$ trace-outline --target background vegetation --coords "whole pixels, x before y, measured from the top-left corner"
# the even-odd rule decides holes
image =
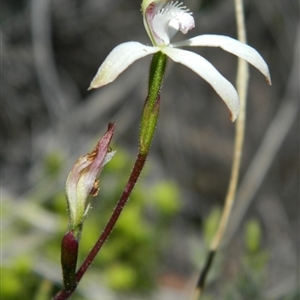
[[[2,41],[1,104],[0,119],[1,123],[2,221],[2,274],[1,291],[4,299],[15,299],[20,295],[25,299],[47,299],[60,284],[59,253],[60,241],[67,225],[64,195],[64,185],[68,172],[77,157],[91,150],[97,140],[104,132],[109,121],[117,121],[117,127],[113,148],[118,150],[117,155],[107,167],[101,179],[99,197],[93,200],[93,208],[86,223],[81,248],[81,259],[85,256],[108,216],[128,176],[136,151],[139,118],[146,93],[149,57],[136,63],[113,84],[93,92],[87,92],[87,88],[98,67],[113,47],[124,41],[135,40],[149,44],[142,22],[139,0],[88,0],[84,1],[64,0],[10,0],[2,4],[1,29]],[[119,223],[80,287],[77,299],[117,299],[168,299],[187,299],[201,266],[224,200],[231,164],[234,131],[225,106],[208,84],[185,68],[170,62],[162,94],[161,115],[147,168]],[[299,50],[299,3],[295,0],[245,0],[246,23],[249,44],[258,50],[269,64],[273,85],[269,88],[260,73],[251,68],[250,86],[248,100],[247,125],[241,181],[237,202],[225,243],[210,278],[204,299],[297,299],[299,292]],[[236,31],[233,1],[225,0],[204,1],[186,0],[184,4],[194,12],[196,27],[188,36],[207,33],[222,34],[235,37]],[[227,77],[234,83],[236,71],[236,58],[218,49],[203,49],[196,50],[211,61]]]

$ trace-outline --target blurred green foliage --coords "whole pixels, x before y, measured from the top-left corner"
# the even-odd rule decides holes
[[[221,216],[222,210],[218,207],[215,208],[213,208],[210,213],[205,220],[203,228],[203,232],[205,244],[208,248],[210,242],[213,238],[217,230]]]
[[[148,163],[146,168],[131,196],[115,228],[85,276],[88,282],[90,273],[100,285],[123,295],[132,293],[145,293],[154,290],[161,262],[161,254],[166,244],[172,220],[181,207],[179,191],[175,183],[168,180],[153,181],[153,171]],[[8,255],[11,259],[5,260],[1,267],[1,299],[11,300],[20,298],[39,300],[50,299],[59,288],[61,283],[60,262],[60,248],[61,240],[67,228],[67,208],[64,191],[60,188],[51,197],[46,193],[44,198],[36,202],[36,195],[23,201],[14,206],[8,201],[3,202],[2,212],[5,217],[3,221],[4,229],[2,237],[4,258]],[[253,299],[264,299],[265,286],[269,259],[268,254],[264,249],[262,227],[257,219],[249,219],[245,224],[243,235],[243,249],[238,250],[239,256],[234,258],[233,271],[228,277],[225,257],[222,251],[219,252],[208,279],[208,292],[202,296],[203,300],[222,299],[226,300]],[[98,196],[90,199],[92,207],[85,221],[79,249],[78,267],[80,265],[96,241],[107,222],[126,183],[134,161],[122,148],[105,167],[100,179],[100,191]],[[194,257],[195,264],[203,265],[209,245],[216,231],[221,215],[221,209],[215,206],[204,220],[202,230],[203,234],[201,246],[197,245]],[[57,153],[49,155],[44,161],[44,175],[54,187],[62,171],[61,163],[62,159]],[[38,262],[43,263],[43,259],[56,266],[55,273],[58,282],[54,282],[45,272],[37,271],[34,266]],[[80,291],[83,281],[72,299],[77,300],[86,299]],[[279,300],[291,300],[298,299],[298,293]],[[222,290],[218,289],[209,292],[221,282]],[[42,189],[38,189],[39,196]]]
[[[228,262],[225,257],[222,251],[219,251],[217,255],[208,278],[207,292],[200,298],[204,300],[220,299],[229,300],[265,299],[264,295],[265,291],[267,270],[269,259],[268,254],[264,249],[262,242],[262,231],[261,226],[258,220],[254,218],[246,221],[243,235],[244,239],[243,244],[243,249],[238,250],[239,256],[233,257],[234,261]],[[221,215],[221,209],[218,207],[214,207],[205,219],[203,226],[203,244],[200,251],[196,252],[195,258],[198,260],[197,264],[201,261],[203,266],[210,242],[213,238],[219,223]],[[222,282],[222,288],[217,284]],[[227,265],[230,265],[229,270]]]
[[[179,190],[174,182],[165,180],[157,182],[147,180],[147,173],[154,172],[149,164],[130,197],[130,201],[126,206],[116,226],[108,240],[99,253],[91,267],[97,274],[99,281],[102,285],[119,292],[143,292],[150,291],[155,285],[157,272],[160,261],[160,255],[163,249],[163,239],[167,236],[172,219],[180,209]],[[1,270],[4,275],[2,279],[2,298],[8,300],[18,299],[21,294],[23,299],[49,299],[49,281],[32,271],[32,265],[38,255],[46,258],[56,264],[60,264],[60,250],[61,240],[67,228],[67,208],[64,191],[59,190],[51,198],[40,199],[39,205],[44,210],[59,218],[55,222],[57,231],[51,234],[43,233],[48,236],[29,252],[20,253],[11,263],[3,265]],[[105,167],[100,179],[100,191],[98,196],[91,199],[92,208],[85,221],[79,249],[78,267],[98,238],[108,220],[126,183],[134,161],[123,149],[117,151],[116,155]],[[55,180],[60,175],[62,158],[56,153],[51,153],[44,161],[44,173],[50,181]],[[38,229],[23,220],[15,219],[13,231],[22,235],[29,235]],[[12,240],[18,246],[22,241]],[[73,299],[81,299],[77,294]]]
[[[59,153],[57,152],[50,152],[44,159],[44,170],[45,174],[49,176],[54,177],[58,176],[61,170],[62,165],[63,163],[63,159]]]
[[[239,275],[236,280],[235,289],[235,294],[245,295],[244,299],[264,299],[264,294],[266,282],[266,269],[269,258],[267,252],[263,249],[262,242],[262,231],[261,226],[258,220],[254,219],[249,219],[245,225],[244,233],[245,241],[244,240],[245,247],[245,251],[241,259],[242,263],[242,269]],[[232,299],[238,299],[237,296]]]
[[[245,243],[247,251],[251,254],[251,253],[254,254],[258,252],[261,246],[262,233],[261,230],[260,224],[255,219],[251,219],[246,223],[245,230]]]

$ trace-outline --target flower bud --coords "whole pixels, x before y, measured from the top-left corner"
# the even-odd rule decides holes
[[[75,231],[77,237],[79,237],[84,218],[89,208],[89,205],[87,201],[88,196],[91,195],[95,196],[98,192],[98,184],[97,175],[102,171],[103,167],[113,156],[116,152],[110,150],[109,145],[112,138],[115,127],[115,124],[109,123],[107,131],[101,140],[100,139],[92,152],[82,156],[75,163],[67,179],[66,186],[66,192],[68,205],[69,219],[69,229]]]
[[[76,268],[78,253],[78,245],[79,245],[78,241],[75,237],[73,231],[68,231],[63,238],[62,242],[61,261],[63,277],[64,286],[67,291],[74,290],[76,287]]]

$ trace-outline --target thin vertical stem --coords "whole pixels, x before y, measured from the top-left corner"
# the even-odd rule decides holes
[[[167,62],[167,58],[165,54],[159,52],[154,54],[151,64],[150,69],[149,78],[148,95],[144,107],[141,119],[140,129],[139,148],[139,153],[144,154],[149,152],[152,140],[156,127],[160,105],[160,89],[162,85],[163,78],[166,67]]]
[[[142,155],[138,154],[137,158],[130,176],[126,185],[114,210],[110,218],[101,235],[92,249],[84,261],[79,269],[76,274],[76,284],[78,285],[83,276],[88,268],[91,264],[111,232],[115,225],[129,197],[140,175],[146,161],[147,155]],[[74,286],[72,290],[68,290],[62,289],[52,300],[64,300],[69,298],[75,290],[77,286]]]
[[[241,105],[240,112],[236,122],[236,129],[234,151],[233,161],[229,185],[221,218],[217,231],[211,243],[209,252],[208,253],[205,264],[200,274],[195,292],[192,297],[193,300],[197,300],[203,291],[208,274],[215,257],[216,252],[219,248],[227,226],[232,210],[236,195],[237,186],[239,177],[240,168],[244,138],[246,113],[246,99],[248,84],[248,65],[246,61],[239,58],[238,61],[238,67],[236,83]],[[246,33],[243,9],[243,0],[235,0],[235,9],[237,25],[238,37],[239,41],[246,43]]]
[[[229,186],[225,200],[225,204],[222,215],[220,223],[216,234],[213,240],[210,249],[216,251],[219,247],[230,217],[236,194],[237,187],[238,181],[243,148],[246,114],[246,98],[248,83],[248,63],[244,60],[239,58],[238,60],[237,85],[237,89],[239,96],[241,106],[239,115],[236,122],[236,130],[234,152],[233,162]],[[237,21],[238,34],[238,38],[241,42],[246,43],[246,34],[244,22],[243,5],[242,0],[235,0],[236,17]]]
[[[129,197],[140,175],[145,163],[147,155],[141,155],[139,154],[137,158],[134,166],[128,181],[113,212],[109,221],[105,227],[101,235],[95,245],[86,258],[77,273],[76,276],[77,283],[79,282],[99,251],[111,232],[115,225]]]

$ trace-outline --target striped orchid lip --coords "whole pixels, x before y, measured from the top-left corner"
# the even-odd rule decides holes
[[[184,34],[195,27],[195,23],[191,13],[183,4],[178,2],[179,1],[173,2],[165,3],[165,1],[156,1],[149,4],[144,11],[142,7],[144,18],[143,18],[145,27],[150,39],[154,46],[168,46],[171,40],[176,34],[180,30]]]
[[[168,2],[164,0],[144,0],[142,3],[142,9],[144,25],[153,46],[147,46],[137,42],[126,42],[115,47],[101,65],[91,83],[89,89],[98,88],[103,86],[113,81],[126,69],[134,62],[139,59],[158,52],[162,52],[174,61],[184,65],[193,71],[209,83],[226,104],[230,112],[231,120],[235,121],[238,115],[240,108],[240,104],[237,92],[233,85],[208,61],[203,57],[193,52],[181,49],[180,47],[206,46],[211,47],[218,47],[245,60],[259,70],[266,78],[268,83],[271,84],[271,80],[269,70],[267,64],[261,56],[255,49],[232,38],[226,36],[209,34],[196,36],[196,37],[175,43],[171,43],[172,39],[179,30],[185,34],[195,26],[194,19],[191,12],[181,3],[177,2]]]

